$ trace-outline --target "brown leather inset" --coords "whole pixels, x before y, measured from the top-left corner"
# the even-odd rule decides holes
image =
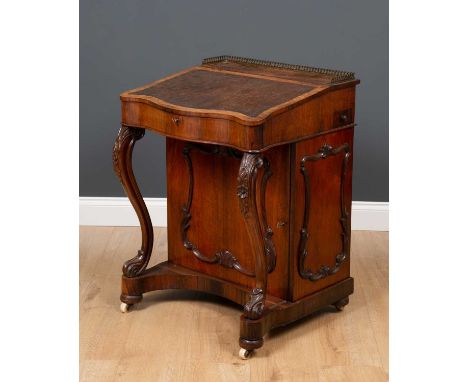
[[[194,70],[158,83],[152,86],[130,94],[137,95],[144,95],[157,98],[171,104],[198,109],[220,110],[237,112],[254,118],[264,111],[281,104],[312,90],[315,86],[291,83],[219,72],[203,70]]]

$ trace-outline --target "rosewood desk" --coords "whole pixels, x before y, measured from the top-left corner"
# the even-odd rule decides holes
[[[240,318],[240,356],[244,358],[263,345],[263,337],[270,329],[290,323],[328,305],[333,305],[340,311],[349,301],[348,296],[353,293],[353,280],[350,276],[350,244],[353,141],[356,79],[354,73],[227,56],[204,59],[202,64],[121,94],[122,124],[113,151],[114,168],[139,218],[142,234],[141,250],[123,265],[121,308],[123,312],[141,300],[144,292],[165,289],[191,289],[222,296],[243,306],[243,313]],[[153,246],[153,229],[150,217],[132,171],[132,153],[135,142],[143,137],[147,129],[166,136],[168,216],[168,261],[147,269]]]

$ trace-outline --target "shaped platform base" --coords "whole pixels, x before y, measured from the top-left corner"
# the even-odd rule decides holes
[[[286,325],[309,315],[316,311],[333,304],[340,311],[349,301],[349,297],[353,292],[354,285],[353,278],[350,277],[318,292],[294,302],[287,301],[273,296],[267,295],[265,308],[263,316],[255,321],[240,315],[240,333],[239,346],[250,354],[252,350],[260,348],[263,344],[263,336],[272,329]],[[185,289],[205,292],[226,298],[242,306],[248,302],[250,295],[251,289],[203,274],[174,264],[170,262],[163,262],[147,270],[138,277],[129,278],[122,275],[122,289],[121,300],[127,307],[121,311],[126,312],[128,307],[141,301],[143,293],[157,290],[172,289]]]

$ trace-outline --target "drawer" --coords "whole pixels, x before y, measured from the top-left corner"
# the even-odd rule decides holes
[[[192,141],[196,141],[202,143],[214,143],[234,147],[243,150],[248,150],[257,149],[260,143],[257,138],[260,134],[261,126],[245,126],[233,120],[192,115],[183,115],[174,113],[170,111],[161,109],[144,102],[128,102],[124,101],[122,104],[122,124],[129,126],[150,129],[169,137]]]

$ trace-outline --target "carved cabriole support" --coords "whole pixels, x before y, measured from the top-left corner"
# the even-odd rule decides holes
[[[146,268],[150,259],[153,245],[153,229],[151,219],[133,173],[132,166],[132,153],[135,142],[143,137],[146,129],[122,126],[116,139],[113,150],[113,165],[115,173],[119,178],[130,201],[137,214],[140,223],[142,235],[142,241],[141,248],[135,257],[125,262],[122,269],[123,273],[126,277],[134,277],[140,275]]]
[[[244,307],[244,313],[247,318],[252,319],[257,319],[261,317],[264,311],[266,295],[268,270],[265,243],[265,227],[261,224],[259,211],[257,207],[256,192],[256,182],[258,169],[264,165],[265,161],[260,154],[244,153],[239,170],[237,193],[240,204],[240,210],[243,216],[247,226],[247,230],[255,260],[255,271],[256,285],[250,294],[250,298]]]
[[[238,158],[242,158],[242,154],[236,150],[226,147],[217,145],[215,146],[209,146],[192,143],[187,143],[183,149],[183,154],[187,167],[189,178],[189,186],[188,190],[187,201],[182,208],[182,218],[180,226],[181,237],[184,247],[192,252],[201,261],[212,264],[218,264],[226,268],[233,269],[250,277],[255,277],[255,272],[244,268],[236,257],[228,250],[220,250],[211,256],[204,255],[198,247],[188,239],[188,232],[192,216],[190,211],[193,197],[194,185],[195,182],[192,161],[191,156],[192,149],[205,154],[220,155],[226,155]],[[267,226],[265,199],[266,188],[268,180],[272,174],[268,161],[265,158],[265,171],[262,180],[261,190],[262,196],[262,221],[264,233],[265,249],[265,253],[268,259],[268,271],[272,273],[276,264],[276,257],[275,248],[272,240],[273,232],[271,228]]]
[[[346,143],[336,148],[326,144],[323,145],[316,154],[302,157],[300,168],[304,178],[305,188],[305,203],[303,223],[300,235],[298,271],[301,277],[312,281],[316,281],[338,272],[342,263],[347,259],[347,252],[349,248],[350,227],[349,220],[349,214],[346,209],[344,193],[345,181],[347,173],[348,162],[350,155],[349,145]],[[344,153],[341,167],[340,190],[340,205],[341,213],[340,218],[341,230],[341,241],[342,247],[341,251],[335,258],[335,263],[332,267],[324,265],[321,266],[317,272],[305,268],[305,261],[308,255],[306,247],[309,235],[308,230],[308,219],[309,221],[311,191],[310,190],[310,180],[306,165],[308,161],[316,161],[326,159],[331,156],[336,156],[342,152]]]

